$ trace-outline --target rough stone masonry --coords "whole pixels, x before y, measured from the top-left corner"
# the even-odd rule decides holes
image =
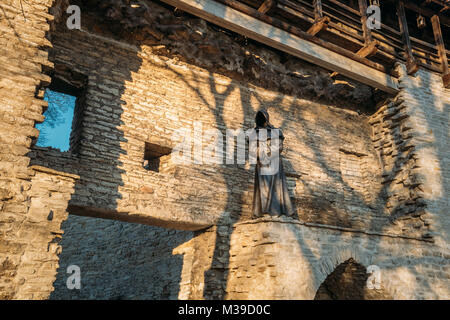
[[[145,1],[145,6],[117,12],[117,1],[107,1],[102,4],[77,2],[82,8],[83,30],[68,30],[65,25],[66,1],[39,0],[28,2],[5,0],[0,5],[0,299],[178,299],[307,299],[336,296],[333,274],[340,271],[353,289],[369,266],[380,267],[382,287],[374,292],[361,291],[361,297],[395,299],[450,299],[449,202],[449,148],[448,144],[450,95],[439,75],[421,69],[414,77],[407,75],[404,65],[398,64],[400,91],[395,97],[343,77],[332,79],[328,71],[243,38],[155,1]],[[174,148],[173,133],[185,128],[194,143],[202,139],[192,133],[195,124],[200,122],[204,130],[218,129],[225,135],[226,129],[251,129],[257,109],[268,108],[273,124],[282,129],[286,137],[284,165],[298,218],[250,218],[254,167],[248,164],[174,164],[162,157],[158,172],[142,167],[145,154]],[[69,152],[34,146],[39,133],[34,124],[44,121],[43,113],[47,105],[42,95],[55,78],[79,89]],[[83,288],[79,291],[66,288],[67,266],[74,264],[81,267]]]

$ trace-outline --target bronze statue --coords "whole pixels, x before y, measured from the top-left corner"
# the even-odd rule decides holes
[[[284,136],[281,130],[272,126],[269,121],[269,115],[265,109],[257,112],[255,120],[256,125],[249,141],[250,145],[249,150],[256,160],[255,177],[253,205],[253,217],[257,218],[267,214],[274,216],[283,215],[290,216],[294,216],[294,209],[289,196],[286,180],[280,156],[279,156],[283,149]]]

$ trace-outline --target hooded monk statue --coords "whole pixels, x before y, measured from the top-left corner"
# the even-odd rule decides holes
[[[257,218],[267,214],[274,216],[284,215],[289,216],[294,216],[294,209],[289,195],[285,176],[280,155],[283,149],[283,145],[284,137],[282,131],[272,126],[269,121],[269,115],[265,109],[257,112],[255,120],[256,124],[255,128],[249,138],[249,145],[250,155],[256,161],[254,190],[253,207],[253,217]]]

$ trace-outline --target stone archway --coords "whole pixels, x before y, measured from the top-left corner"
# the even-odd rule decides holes
[[[351,258],[336,267],[333,272],[331,272],[319,287],[313,300],[378,300],[393,299],[385,290],[382,286],[380,289],[370,289],[367,285],[367,280],[369,276],[365,267]]]

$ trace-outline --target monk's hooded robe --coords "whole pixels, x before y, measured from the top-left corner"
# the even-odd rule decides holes
[[[249,144],[250,152],[256,159],[254,192],[253,205],[253,217],[258,218],[265,214],[273,216],[285,215],[290,216],[294,216],[294,209],[288,191],[287,184],[280,155],[283,147],[284,136],[280,129],[274,128],[269,121],[269,115],[266,110],[262,110],[257,113],[255,120],[256,124],[253,132],[250,136]]]

